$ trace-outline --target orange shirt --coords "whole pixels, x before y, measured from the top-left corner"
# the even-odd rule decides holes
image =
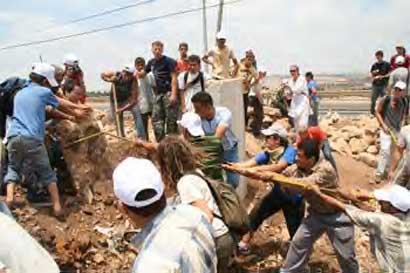
[[[177,73],[185,72],[183,71],[188,71],[190,69],[190,65],[189,62],[185,61],[181,59],[178,59],[177,62],[177,67],[176,65]]]

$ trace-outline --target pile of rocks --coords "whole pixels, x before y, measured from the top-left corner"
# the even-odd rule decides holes
[[[332,150],[344,156],[350,156],[359,161],[361,161],[372,167],[377,167],[377,155],[379,151],[379,143],[378,136],[379,126],[376,118],[367,116],[349,117],[341,117],[336,113],[329,113],[320,121],[320,126],[328,135],[331,142]]]

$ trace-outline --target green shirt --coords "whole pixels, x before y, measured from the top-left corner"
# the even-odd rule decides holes
[[[196,147],[205,153],[206,153],[207,157],[202,160],[203,167],[201,169],[206,176],[212,179],[217,180],[223,180],[223,174],[221,166],[223,162],[223,151],[222,144],[220,139],[214,136],[199,136],[201,137],[196,137],[191,140],[191,143]]]

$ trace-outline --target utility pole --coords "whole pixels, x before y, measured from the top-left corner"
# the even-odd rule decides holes
[[[222,28],[222,22],[223,12],[224,0],[219,0],[219,8],[218,15],[217,28],[217,32],[220,32]]]
[[[208,41],[207,28],[207,24],[206,7],[206,0],[202,0],[202,4],[203,6],[202,10],[203,28],[203,36],[204,50],[204,54],[207,54],[208,50]],[[205,71],[208,73],[209,72],[209,68],[207,64],[204,64]]]

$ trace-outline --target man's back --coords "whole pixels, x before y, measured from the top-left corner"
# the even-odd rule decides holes
[[[31,83],[16,94],[14,101],[14,110],[11,125],[8,133],[8,137],[20,135],[37,139],[43,141],[45,132],[45,108],[48,104],[53,107],[57,107],[59,103],[53,94],[50,89],[41,86],[33,83]]]
[[[223,151],[222,144],[220,139],[214,136],[201,136],[199,137],[193,138],[191,142],[194,146],[198,148],[205,153],[207,157],[202,160],[203,167],[201,168],[206,176],[216,180],[223,180],[222,169],[220,166],[223,162]]]
[[[132,270],[133,273],[168,273],[172,272],[195,273],[216,273],[216,259],[215,246],[212,234],[212,227],[204,213],[194,206],[188,205],[179,205],[175,206],[168,206],[142,230],[135,242],[140,251]]]
[[[398,67],[391,72],[389,81],[389,85],[394,86],[398,81],[402,81],[406,83],[408,78],[408,69],[404,67]]]

